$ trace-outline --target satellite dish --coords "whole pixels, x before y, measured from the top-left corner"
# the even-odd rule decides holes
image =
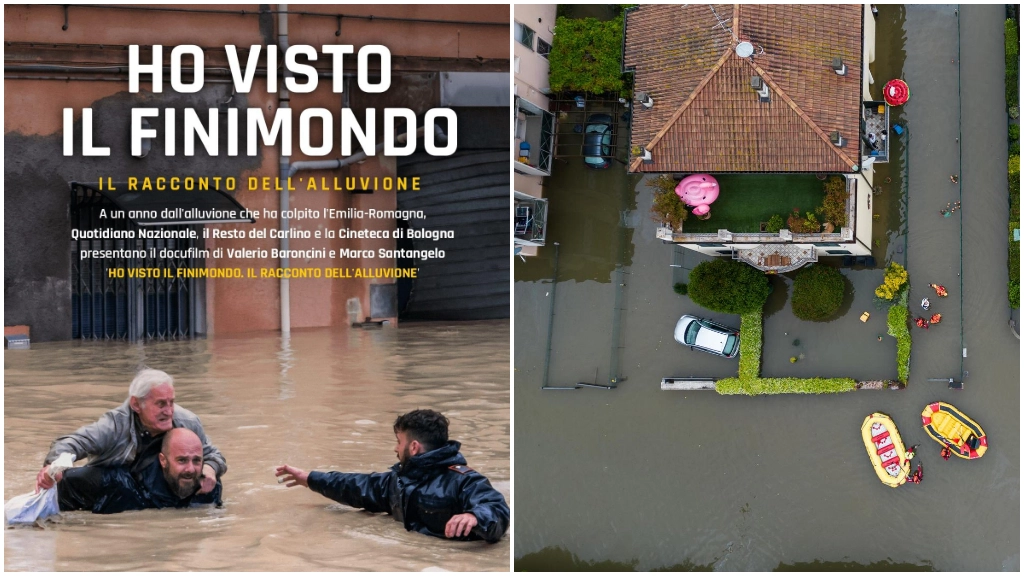
[[[750,57],[753,53],[754,49],[753,45],[749,42],[744,41],[738,44],[735,49],[736,53],[739,57],[744,58]]]

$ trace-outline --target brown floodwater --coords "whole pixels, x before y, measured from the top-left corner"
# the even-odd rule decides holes
[[[397,415],[419,407],[439,410],[451,419],[450,438],[462,442],[462,452],[471,467],[485,475],[510,503],[509,322],[403,324],[401,328],[376,330],[320,329],[294,331],[287,343],[273,333],[142,344],[76,342],[35,344],[30,351],[5,351],[4,500],[34,489],[34,478],[53,439],[92,421],[124,400],[134,371],[143,364],[174,375],[177,402],[200,416],[209,437],[225,456],[230,468],[224,478],[224,506],[174,510],[146,510],[111,515],[71,512],[43,528],[6,529],[4,569],[42,571],[171,570],[378,570],[389,571],[462,570],[508,571],[510,550],[509,535],[497,544],[454,542],[410,532],[388,515],[371,514],[341,505],[303,488],[286,488],[275,480],[273,467],[286,463],[305,469],[363,472],[384,471],[396,461],[392,425]]]

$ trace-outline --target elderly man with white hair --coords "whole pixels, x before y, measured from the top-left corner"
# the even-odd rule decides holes
[[[151,464],[158,459],[164,434],[174,428],[186,428],[198,435],[203,447],[203,466],[199,494],[214,491],[218,478],[228,470],[224,457],[209,441],[197,416],[185,408],[175,405],[173,378],[161,370],[146,369],[139,372],[130,385],[128,399],[120,406],[106,413],[96,422],[55,440],[44,462],[44,466],[37,476],[37,489],[47,489],[55,484],[49,473],[49,466],[61,453],[72,453],[75,460],[89,457],[88,466],[126,466],[137,478]]]

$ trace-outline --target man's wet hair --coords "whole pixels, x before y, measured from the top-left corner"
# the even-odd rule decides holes
[[[405,432],[409,438],[420,442],[428,452],[441,447],[448,443],[448,431],[449,421],[443,414],[430,410],[418,409],[398,417],[394,424],[394,432]]]

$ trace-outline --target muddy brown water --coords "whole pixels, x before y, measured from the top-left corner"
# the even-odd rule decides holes
[[[546,186],[550,202],[548,245],[534,261],[515,263],[516,568],[526,569],[906,570],[1019,570],[1020,395],[1019,342],[1007,327],[1006,278],[1006,123],[1003,100],[1002,6],[960,6],[959,35],[955,6],[879,6],[876,88],[892,77],[904,77],[911,86],[912,99],[897,115],[913,136],[888,168],[894,182],[877,197],[887,212],[877,221],[877,260],[907,261],[915,292],[936,280],[959,287],[960,229],[963,233],[963,315],[957,293],[942,302],[951,321],[928,332],[915,328],[909,387],[903,391],[864,391],[832,396],[723,397],[712,392],[661,392],[658,381],[665,376],[733,376],[738,362],[686,350],[672,341],[671,328],[682,313],[698,314],[738,326],[738,317],[711,313],[672,292],[672,285],[697,259],[678,260],[672,247],[657,240],[648,215],[650,191],[614,167],[602,173],[586,170],[580,161],[557,164]],[[884,311],[872,308],[870,294],[881,271],[843,271],[852,290],[847,315],[828,323],[799,323],[781,303],[766,311],[764,375],[894,377],[895,342],[876,342],[875,333],[884,332]],[[892,490],[877,482],[858,430],[865,416],[875,411],[891,414],[908,444],[921,444],[918,459],[925,471],[924,483]],[[940,460],[939,446],[920,429],[920,410],[936,399],[955,404],[984,426],[993,445],[980,461]],[[549,379],[551,386],[607,380],[612,354],[621,354],[621,380],[616,390],[541,391],[552,292],[553,245],[558,241],[560,252]],[[957,192],[947,177],[959,169],[963,186],[963,221],[942,221],[935,202]],[[960,374],[961,320],[968,356],[961,363],[969,374],[963,391],[955,392],[926,378]],[[909,204],[898,198],[902,171],[909,170]],[[788,367],[794,335],[807,358]],[[613,341],[611,325],[621,312],[621,341]],[[957,79],[964,83],[961,135]],[[613,241],[623,230],[629,245],[621,251]],[[866,309],[875,316],[863,326],[855,318]],[[619,288],[623,306],[614,309]],[[614,272],[621,264],[623,283]]]
[[[223,508],[136,511],[112,515],[70,512],[44,529],[7,529],[4,536],[6,570],[60,571],[147,570],[362,570],[417,571],[433,569],[508,571],[510,548],[508,535],[498,544],[454,542],[409,532],[387,515],[371,514],[343,506],[302,487],[288,489],[276,482],[274,467],[285,462],[304,469],[370,472],[387,470],[395,461],[392,425],[397,415],[416,408],[433,408],[451,419],[450,438],[460,441],[469,465],[484,474],[510,500],[509,322],[403,324],[398,330],[296,330],[285,348],[279,335],[264,334],[139,345],[119,343],[35,343],[30,351],[5,351],[5,500],[34,489],[34,478],[53,438],[92,421],[124,400],[132,374],[141,363],[175,375],[177,403],[200,415],[207,433],[228,460]]]

